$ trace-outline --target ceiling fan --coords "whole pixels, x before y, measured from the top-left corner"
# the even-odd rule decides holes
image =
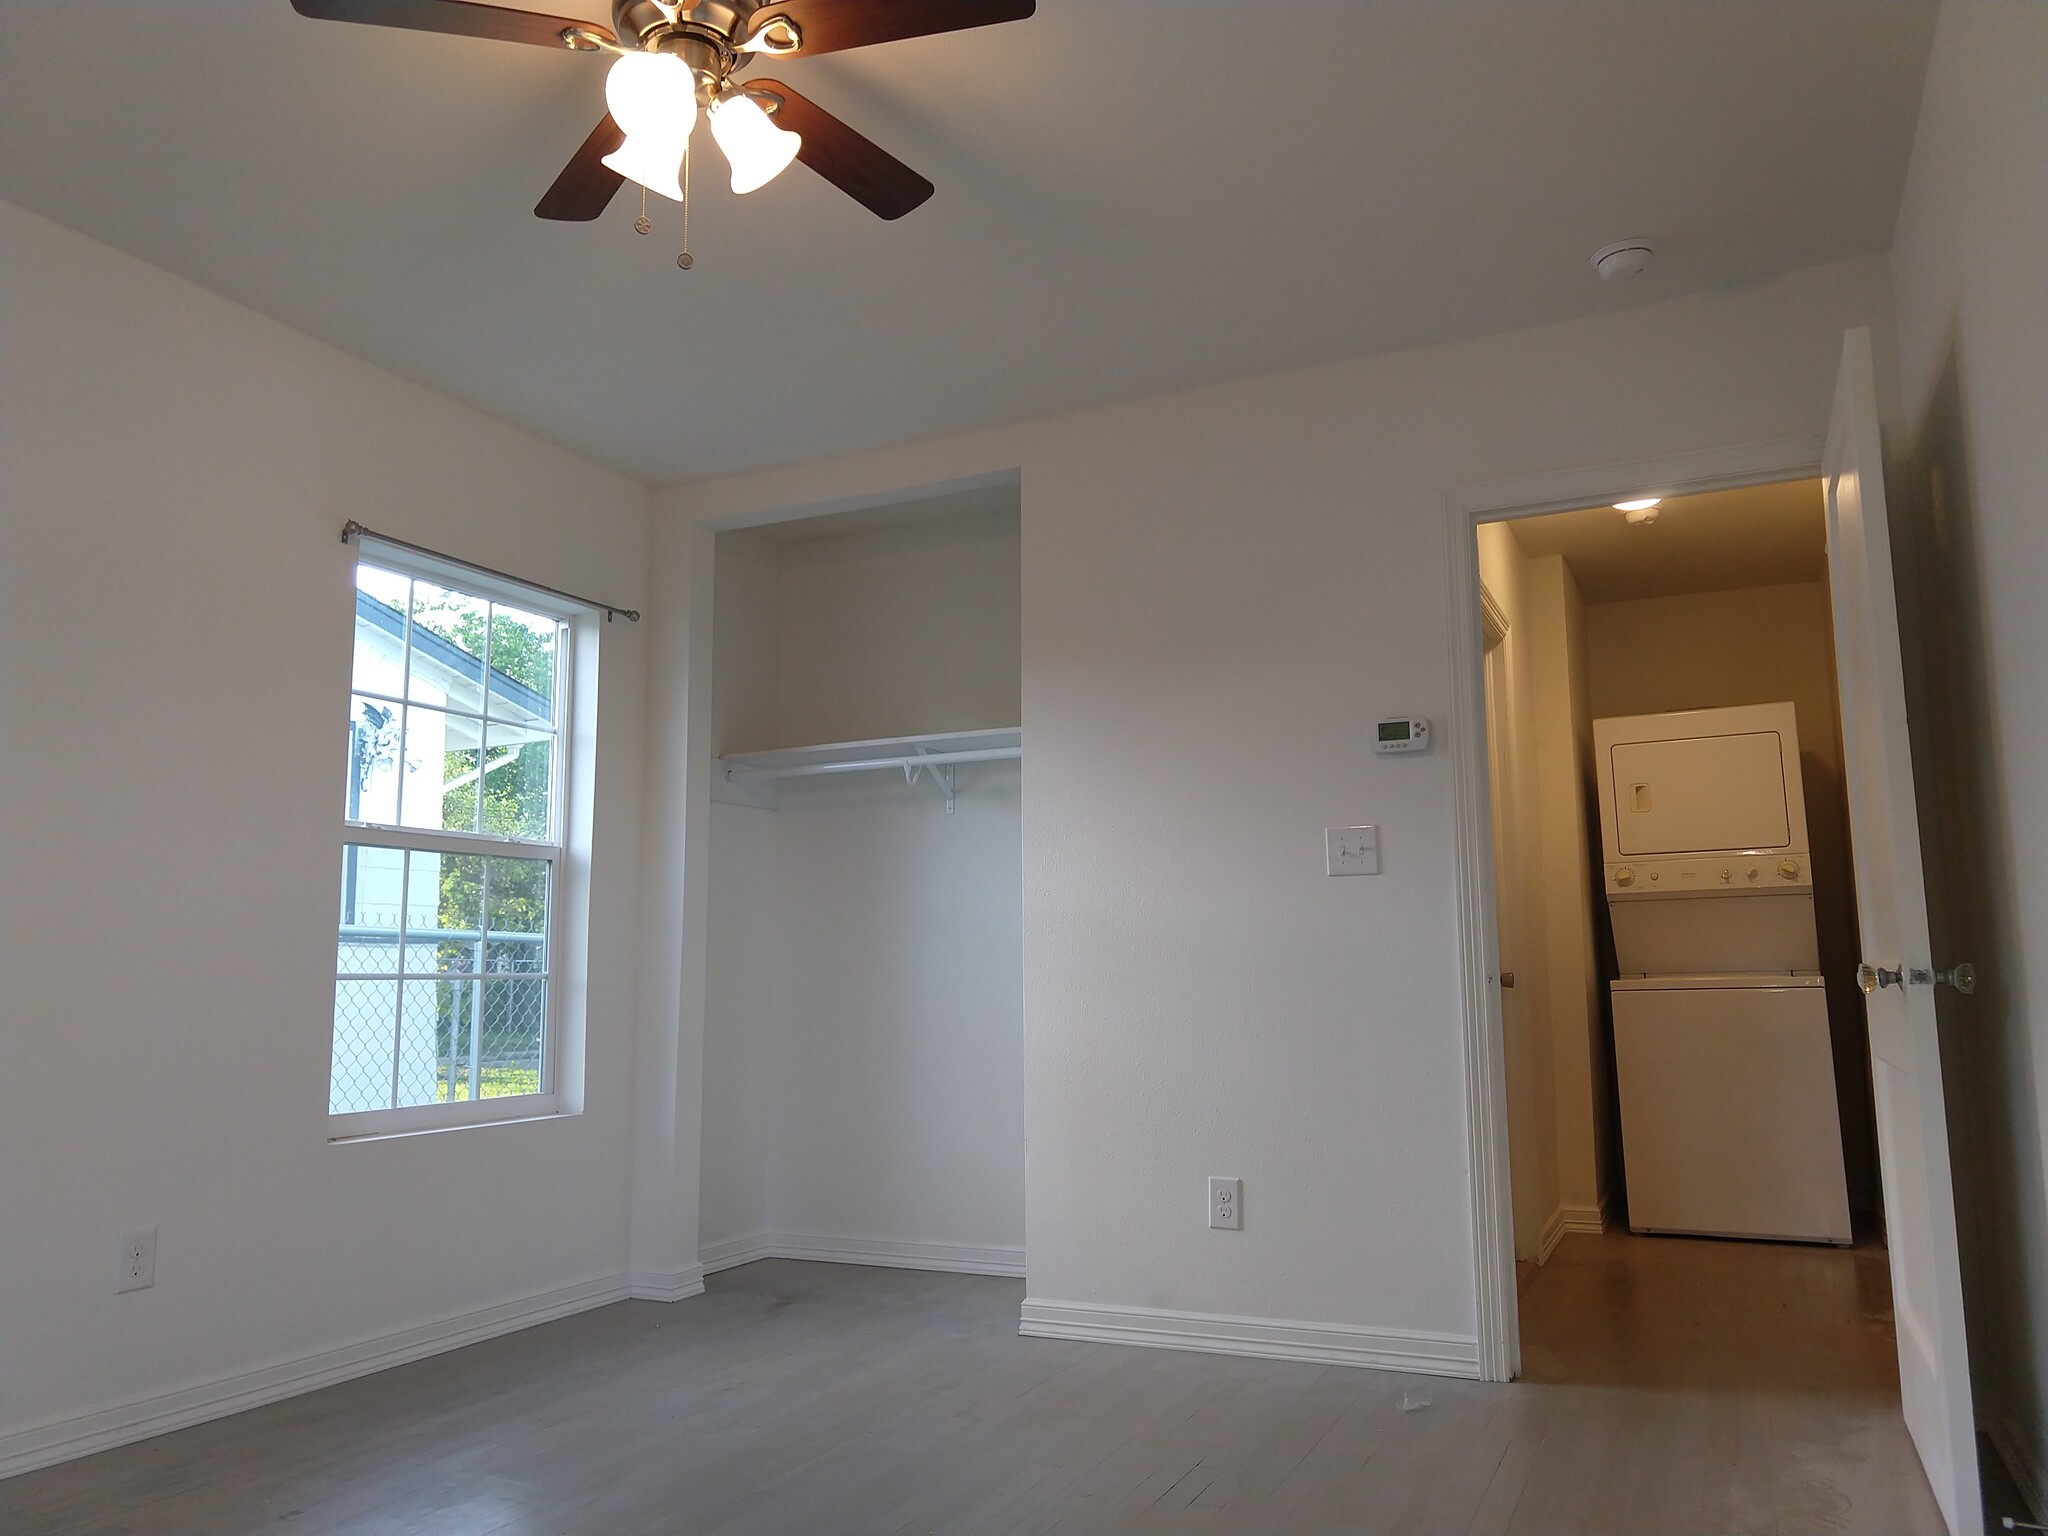
[[[598,217],[627,178],[671,200],[685,201],[687,185],[679,181],[700,106],[731,166],[734,192],[752,192],[797,159],[883,219],[900,218],[933,195],[932,183],[811,101],[777,80],[736,80],[756,57],[802,58],[879,43],[1028,18],[1036,10],[1032,0],[612,0],[613,27],[465,0],[291,0],[296,12],[312,18],[487,38],[615,57],[605,85],[608,111],[535,206],[537,217],[582,222]]]

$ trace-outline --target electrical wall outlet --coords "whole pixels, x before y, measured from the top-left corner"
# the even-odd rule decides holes
[[[1208,1224],[1212,1229],[1231,1230],[1242,1230],[1242,1204],[1243,1180],[1236,1178],[1211,1177],[1208,1182]]]
[[[122,1238],[117,1294],[148,1288],[153,1285],[157,1234],[156,1229],[152,1229],[128,1234]]]

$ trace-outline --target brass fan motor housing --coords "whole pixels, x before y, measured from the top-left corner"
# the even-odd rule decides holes
[[[664,5],[652,0],[613,0],[614,29],[622,40],[634,40],[645,51],[675,54],[691,67],[698,79],[700,97],[714,96],[727,79],[746,67],[753,56],[740,48],[748,34],[751,16],[762,7],[763,0],[688,0],[684,3]]]
[[[614,31],[623,39],[637,39],[644,45],[653,34],[670,32],[683,28],[698,29],[722,36],[731,49],[746,37],[750,16],[760,8],[761,0],[686,0],[679,4],[659,4],[652,0],[613,0]]]

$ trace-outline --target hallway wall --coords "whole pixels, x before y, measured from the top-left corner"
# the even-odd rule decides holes
[[[1551,1022],[1550,953],[1546,933],[1543,881],[1542,798],[1533,759],[1550,722],[1537,686],[1538,654],[1547,647],[1537,616],[1537,571],[1506,523],[1483,524],[1477,532],[1481,586],[1508,628],[1487,662],[1493,685],[1488,695],[1489,771],[1500,770],[1493,781],[1496,938],[1500,971],[1515,976],[1516,986],[1500,993],[1515,1255],[1518,1261],[1543,1262],[1563,1234],[1556,1097],[1558,1082]],[[1562,565],[1554,555],[1545,565]]]
[[[1519,847],[1496,851],[1503,967],[1517,971],[1516,998],[1504,1000],[1504,1023],[1521,1025],[1526,1038],[1507,1038],[1512,1176],[1515,1189],[1518,1258],[1535,1258],[1567,1230],[1598,1231],[1620,1173],[1613,1112],[1611,1049],[1595,929],[1596,875],[1588,796],[1591,742],[1586,663],[1585,602],[1563,556],[1528,557],[1508,521],[1478,529],[1481,580],[1511,622],[1505,646],[1511,718],[1503,723]],[[1522,1228],[1538,1221],[1541,1243],[1524,1244]]]

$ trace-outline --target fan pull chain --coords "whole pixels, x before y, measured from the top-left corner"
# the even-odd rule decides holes
[[[640,189],[640,212],[634,223],[635,232],[643,236],[650,234],[652,226],[647,214],[647,188],[643,185]]]
[[[676,259],[679,269],[690,270],[694,264],[694,259],[689,250],[689,218],[691,163],[693,156],[686,151],[682,169],[682,247]]]

